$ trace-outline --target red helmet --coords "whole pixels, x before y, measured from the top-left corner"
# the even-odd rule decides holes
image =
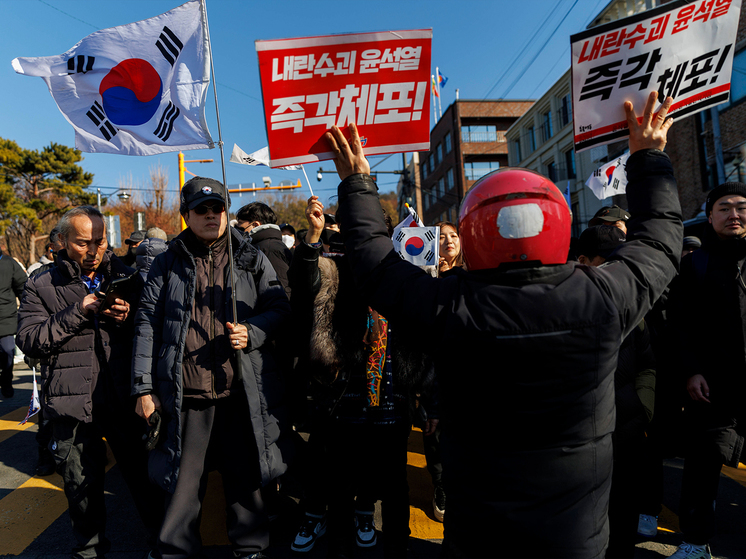
[[[504,263],[515,263],[537,261],[544,265],[566,263],[570,243],[571,213],[564,197],[559,190],[550,180],[531,170],[520,168],[505,168],[493,172],[479,179],[466,194],[461,206],[459,218],[459,229],[466,266],[470,270],[494,269]]]

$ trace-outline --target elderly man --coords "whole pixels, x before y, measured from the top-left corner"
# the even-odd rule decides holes
[[[103,216],[95,207],[83,206],[68,211],[59,222],[59,237],[64,247],[57,255],[57,267],[28,279],[19,308],[17,344],[27,356],[47,361],[41,398],[44,412],[52,425],[51,451],[64,482],[73,531],[77,544],[73,552],[76,558],[102,557],[111,547],[105,536],[104,475],[107,461],[104,437],[111,447],[148,530],[154,536],[160,521],[162,507],[157,492],[147,486],[146,451],[141,441],[142,429],[128,396],[132,332],[131,301],[119,298],[105,310],[98,294],[105,291],[112,280],[129,276],[134,272],[108,250]]]
[[[609,533],[607,514],[612,465],[611,437],[615,416],[613,383],[620,341],[633,330],[677,271],[683,228],[671,163],[662,150],[671,121],[665,118],[673,102],[670,97],[655,114],[657,92],[651,92],[640,124],[629,101],[625,106],[630,135],[629,184],[627,192],[631,212],[627,241],[610,258],[606,267],[594,268],[566,262],[570,239],[570,211],[560,191],[546,178],[525,169],[506,169],[491,173],[473,185],[462,204],[458,221],[468,273],[435,280],[396,254],[387,233],[377,195],[355,126],[350,124],[351,142],[335,126],[327,135],[340,177],[338,213],[352,272],[368,303],[389,319],[392,328],[408,328],[420,346],[434,355],[441,391],[443,476],[449,501],[444,544],[452,557],[547,557],[581,559],[604,558]],[[495,434],[487,444],[475,425],[493,425]]]
[[[159,534],[158,549],[164,559],[192,557],[200,552],[199,518],[210,462],[222,472],[227,504],[228,532],[235,557],[261,557],[268,544],[267,518],[260,490],[287,469],[283,453],[286,413],[282,403],[282,388],[267,341],[279,331],[290,312],[289,302],[267,258],[234,228],[228,228],[224,186],[211,178],[194,177],[182,187],[180,211],[188,227],[169,244],[168,250],[155,258],[137,312],[132,395],[138,396],[137,412],[148,421],[157,409],[165,422],[162,439],[150,455],[150,478],[169,492],[163,526]],[[231,291],[228,242],[232,243],[236,292]],[[232,298],[236,303],[237,317],[233,317]]]

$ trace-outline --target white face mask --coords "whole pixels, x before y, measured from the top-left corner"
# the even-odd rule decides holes
[[[293,236],[287,235],[282,235],[282,240],[285,245],[289,248],[292,248],[294,244],[295,240]]]

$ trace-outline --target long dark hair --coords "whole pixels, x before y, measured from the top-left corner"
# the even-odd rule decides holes
[[[453,267],[464,267],[463,250],[461,244],[461,240],[459,236],[459,252],[454,262]],[[439,221],[433,225],[442,228],[446,226],[450,227],[458,234],[459,233],[457,225],[449,221]]]

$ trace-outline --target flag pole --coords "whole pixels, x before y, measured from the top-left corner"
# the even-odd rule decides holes
[[[231,290],[232,320],[234,327],[238,322],[235,292],[235,276],[232,243],[232,236],[229,215],[229,203],[224,152],[224,144],[222,135],[218,104],[218,100],[211,40],[206,9],[206,0],[200,0],[202,10],[203,22],[207,38],[211,72],[216,110],[218,133],[218,145],[220,153],[220,157],[224,190],[224,200],[227,223],[227,245],[229,265],[229,274]],[[241,379],[241,359],[236,359],[237,375]]]
[[[435,70],[435,84],[438,88],[438,113],[440,113],[440,118],[443,118],[443,107],[440,103],[440,69],[436,65]]]
[[[431,75],[431,92],[433,108],[433,115],[435,123],[439,122],[438,121],[437,115],[436,100],[436,96],[435,87],[438,87],[434,75]]]
[[[314,196],[310,181],[306,172],[304,165],[300,165],[307,182],[312,197],[313,196]]]

